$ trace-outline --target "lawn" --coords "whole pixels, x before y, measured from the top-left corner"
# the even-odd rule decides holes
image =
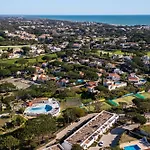
[[[18,59],[0,59],[0,63],[11,64],[15,63]]]
[[[105,54],[109,53],[109,55],[112,55],[113,54],[112,51],[110,51],[98,50],[97,53],[99,56],[101,51],[103,53],[101,54]]]
[[[28,60],[29,63],[34,63],[32,64],[36,63],[36,61],[40,62],[44,62],[44,60],[42,60],[42,57],[45,56],[51,56],[49,57],[53,58],[58,56],[54,53],[55,54],[51,54],[41,55],[33,58],[25,59]],[[0,59],[0,63],[12,64],[16,62],[16,61],[20,59]]]
[[[102,109],[103,110],[107,110],[111,109],[111,107],[108,103],[104,102],[102,102],[101,110]]]
[[[146,92],[141,94],[147,98],[150,98],[150,93]]]
[[[60,107],[62,111],[63,110],[69,107],[78,107],[82,105],[80,98],[75,98],[71,97],[69,98],[67,99],[69,100],[65,100],[60,103]]]
[[[125,53],[120,50],[117,50],[112,53],[119,55],[123,55]]]
[[[125,133],[123,133],[121,137],[119,142],[120,144],[129,142],[137,140],[137,139],[130,136]]]
[[[136,98],[133,96],[129,96],[125,97],[119,98],[115,100],[114,101],[119,104],[119,102],[125,102],[129,105],[132,104],[132,100]]]
[[[149,52],[147,54],[150,58],[150,52]]]
[[[85,109],[89,112],[94,112],[95,110],[94,104],[93,106],[92,104],[85,107]]]
[[[110,105],[105,102],[102,102],[100,108],[102,110],[108,110],[112,107]],[[95,105],[97,104],[92,104],[88,105],[85,107],[87,111],[94,112],[95,110]]]
[[[110,56],[115,54],[118,55],[125,55],[123,54],[129,55],[133,55],[133,53],[122,52],[121,50],[109,51],[102,50],[98,50],[97,53],[99,57],[101,51],[104,55],[105,54],[109,53]]]
[[[14,46],[0,46],[0,49],[8,50],[6,49],[10,48],[16,48],[29,47],[31,45],[16,45]]]
[[[150,125],[144,125],[140,128],[143,130],[149,133],[150,133]]]

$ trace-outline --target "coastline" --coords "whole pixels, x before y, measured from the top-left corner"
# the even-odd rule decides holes
[[[104,23],[114,25],[125,25],[129,26],[140,25],[146,25],[150,26],[150,15],[0,15],[0,18],[9,17],[21,17],[27,19],[47,19],[63,21],[80,22],[87,22]]]

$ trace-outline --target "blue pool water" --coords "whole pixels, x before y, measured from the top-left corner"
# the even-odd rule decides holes
[[[45,108],[46,111],[48,111],[52,110],[52,107],[50,105],[46,105]]]
[[[41,110],[43,108],[39,107],[35,107],[31,108],[32,111]]]
[[[29,112],[34,113],[40,114],[41,113],[45,113],[52,110],[52,106],[48,105],[40,105],[38,106],[37,106],[29,108],[28,112],[29,110]]]
[[[141,148],[137,145],[134,145],[130,146],[124,147],[124,150],[141,150]]]

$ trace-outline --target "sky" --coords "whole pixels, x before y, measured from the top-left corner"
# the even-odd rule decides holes
[[[114,15],[119,14],[117,15],[134,14],[132,15],[141,14],[150,14],[150,0],[0,0],[1,7],[0,8],[0,13],[1,15],[5,15],[9,14],[9,15],[13,14],[28,15]]]

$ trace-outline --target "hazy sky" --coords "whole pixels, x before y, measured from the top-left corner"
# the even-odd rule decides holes
[[[62,15],[66,14],[70,15],[75,14],[82,14],[86,15],[93,14],[97,14],[101,15],[108,14],[150,14],[150,0],[0,0],[0,5],[1,3],[0,10],[0,14],[38,14],[57,15]]]

